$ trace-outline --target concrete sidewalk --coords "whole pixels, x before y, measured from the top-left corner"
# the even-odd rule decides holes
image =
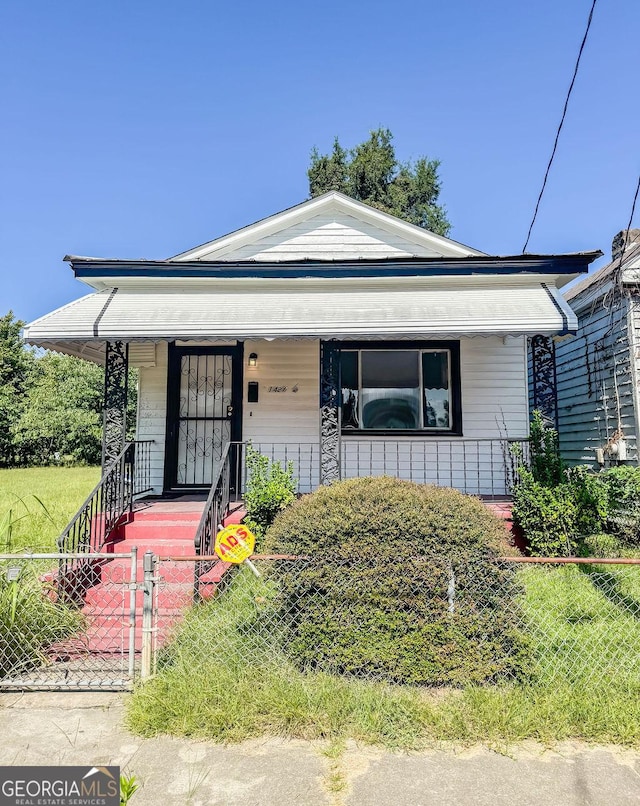
[[[141,739],[132,735],[123,726],[125,695],[98,693],[5,693],[0,696],[0,765],[119,764],[125,774],[134,774],[142,786],[130,801],[131,806],[402,806],[478,805],[548,806],[623,806],[640,804],[640,753],[611,747],[564,744],[550,751],[532,743],[513,748],[505,755],[480,747],[458,752],[441,750],[399,755],[350,743],[338,758],[329,758],[324,743],[276,740],[257,740],[227,747],[208,742],[169,738]]]

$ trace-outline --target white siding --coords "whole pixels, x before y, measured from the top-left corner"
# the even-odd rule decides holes
[[[438,256],[444,253],[406,240],[397,234],[343,213],[318,215],[223,254],[225,260],[294,260],[319,258],[323,260],[420,256]],[[211,254],[202,255],[201,260],[211,259]]]
[[[153,367],[156,363],[156,344],[152,342],[134,342],[129,344],[129,365],[132,367]]]
[[[528,404],[526,358],[526,339],[522,337],[493,338],[461,339],[461,360],[463,427],[464,436],[473,439],[498,438],[505,437],[519,439],[528,437]]]
[[[300,492],[307,492],[319,485],[319,340],[263,341],[245,341],[244,348],[243,439],[275,460],[293,460],[295,474],[300,480]],[[247,403],[248,381],[257,381],[259,385],[259,403]],[[258,366],[254,369],[247,366],[248,356],[254,352],[258,355]]]
[[[156,344],[156,365],[152,367],[144,367],[139,370],[139,388],[138,407],[137,440],[154,440],[151,450],[150,464],[151,468],[151,483],[153,487],[153,494],[162,494],[164,482],[164,457],[165,449],[167,382],[167,365],[168,349],[166,342]]]
[[[336,236],[343,236],[347,254],[353,254],[357,257],[367,255],[371,248],[381,244],[390,248],[392,254],[442,255],[449,256],[479,255],[483,253],[382,212],[337,192],[329,192],[222,237],[206,243],[175,256],[173,260],[185,261],[196,260],[233,260],[239,257],[260,258],[261,253],[270,260],[281,245],[292,247],[287,256],[315,257],[319,255],[324,259],[331,259],[332,254],[344,255]],[[326,226],[336,225],[334,231],[315,233]],[[371,257],[381,257],[374,249]]]

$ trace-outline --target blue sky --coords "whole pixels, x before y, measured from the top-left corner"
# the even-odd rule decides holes
[[[409,0],[357,2],[328,0],[322,3],[166,1],[5,0],[0,9],[0,279],[0,316],[11,307],[21,319],[32,319],[87,292],[61,260],[66,253],[127,258],[165,258],[306,199],[308,192],[306,173],[312,146],[328,152],[336,134],[344,146],[354,146],[380,125],[391,129],[400,159],[424,156],[441,159],[442,199],[448,210],[454,238],[489,253],[512,254],[522,249],[591,4],[590,0],[539,0],[528,4],[507,0]],[[637,0],[599,0],[546,195],[528,249],[539,253],[601,248],[608,256],[612,236],[626,225],[640,165],[637,48],[640,8]]]

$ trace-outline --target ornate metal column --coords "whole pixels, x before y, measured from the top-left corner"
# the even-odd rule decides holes
[[[102,468],[103,472],[110,466],[124,448],[126,436],[126,422],[128,366],[128,343],[118,341],[106,343],[103,424]]]
[[[557,389],[556,376],[555,344],[552,338],[547,336],[537,335],[531,338],[532,372],[533,400],[534,409],[540,410],[547,422],[557,429],[558,423]]]
[[[321,484],[328,484],[341,478],[340,457],[340,419],[339,415],[340,393],[340,350],[329,343],[321,341],[320,346],[320,362],[321,366],[320,389],[321,437]]]

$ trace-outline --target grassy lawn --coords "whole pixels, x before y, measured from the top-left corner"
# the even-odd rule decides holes
[[[39,467],[35,468],[0,469],[0,551],[5,553],[24,550],[41,551],[55,550],[55,540],[100,478],[100,469],[96,467]]]
[[[99,467],[63,468],[0,469],[0,553],[56,550],[56,539],[99,479]],[[38,575],[48,561],[44,561],[44,566],[30,564],[25,566],[19,579],[11,582],[5,575],[4,568],[0,568],[0,676],[22,669],[27,669],[44,661],[43,649],[53,641],[63,639],[77,631],[82,625],[81,615],[77,609],[42,594],[43,587]]]
[[[575,739],[640,746],[640,567],[614,570],[600,566],[591,574],[574,567],[527,567],[518,572],[523,591],[521,604],[523,623],[531,642],[531,673],[528,682],[440,691],[354,680],[323,673],[303,673],[292,665],[283,651],[283,636],[270,620],[270,599],[274,594],[273,583],[255,577],[241,568],[226,593],[188,612],[172,643],[161,652],[158,676],[136,689],[129,706],[128,723],[134,731],[147,736],[162,733],[231,742],[264,735],[333,740],[353,739],[394,748],[415,749],[442,741],[508,743],[530,738],[545,742]]]

